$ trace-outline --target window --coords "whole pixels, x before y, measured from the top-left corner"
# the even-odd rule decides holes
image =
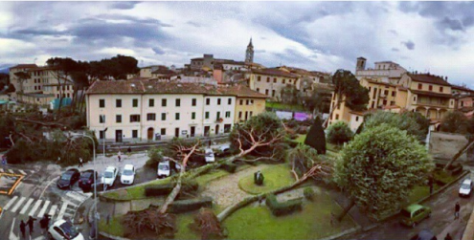
[[[286,79],[284,79],[283,78],[282,83],[285,84]]]
[[[359,120],[359,116],[356,116],[356,122],[360,121]]]
[[[429,85],[429,91],[432,91],[433,90],[433,86],[431,85]]]
[[[392,106],[396,105],[395,104],[395,101],[391,101],[390,104]]]
[[[270,82],[270,78],[268,76],[267,78],[267,83],[269,83]]]
[[[130,120],[131,124],[133,122],[140,122],[140,115],[138,114],[134,114],[130,115]]]
[[[218,98],[217,101],[217,105],[221,105],[221,98]]]
[[[155,121],[156,119],[156,114],[154,113],[148,113],[147,116],[147,121]]]
[[[229,133],[230,132],[232,127],[231,126],[233,125],[229,124],[225,124],[224,127],[224,133]]]
[[[175,113],[175,120],[180,120],[180,113]]]
[[[336,114],[336,120],[340,119],[339,118],[339,114]]]
[[[138,130],[132,130],[132,138],[138,138]]]
[[[210,99],[208,98],[206,98],[206,105],[210,105]]]
[[[106,119],[106,116],[104,115],[99,115],[99,123],[105,123]]]
[[[253,116],[253,112],[251,111],[250,110],[249,116],[252,117]]]
[[[389,92],[388,90],[385,90],[384,93],[385,96],[388,96]]]
[[[422,84],[418,84],[418,89],[421,90],[422,88]]]
[[[116,115],[116,123],[122,123],[122,115]]]
[[[377,88],[374,88],[373,97],[374,99],[376,96],[377,92]]]
[[[116,108],[121,108],[122,106],[122,100],[120,99],[116,99]]]
[[[228,105],[231,105],[232,103],[232,99],[230,98],[228,98]]]
[[[393,96],[391,97],[396,97],[396,92],[394,91],[392,91],[391,95]]]
[[[257,79],[257,81],[261,81],[261,76],[258,76]]]
[[[249,102],[248,98],[246,101],[246,105],[250,105]]]
[[[225,117],[228,118],[230,118],[231,112],[230,111],[226,111],[225,113]]]
[[[196,106],[197,104],[197,100],[198,99],[194,98],[192,100],[192,106]]]
[[[269,94],[269,90],[267,89],[265,89],[265,94],[268,95]]]
[[[250,100],[250,105],[253,105],[254,104],[254,100],[252,100],[254,99]]]
[[[161,128],[160,134],[162,135],[166,135],[166,128]]]
[[[162,107],[166,107],[167,105],[167,99],[162,99],[161,103],[162,102],[161,106],[162,104]]]
[[[132,102],[132,106],[134,107],[138,107],[138,99],[133,99]]]
[[[243,105],[243,100],[240,100],[240,105]]]
[[[205,112],[205,119],[209,119],[209,112]]]
[[[239,111],[239,112],[238,116],[240,120],[242,117],[242,111]]]
[[[255,89],[257,90],[255,91],[260,92],[260,89],[258,88]]]
[[[193,121],[196,117],[196,113],[194,112],[192,112],[191,117],[191,118]]]
[[[274,77],[273,83],[276,83],[277,81],[276,77],[275,79]]]
[[[460,103],[462,108],[464,105],[462,100]]]
[[[387,100],[383,100],[383,105],[387,105]]]
[[[149,107],[154,107],[154,99],[149,99]]]
[[[105,137],[105,132],[103,131],[99,131],[100,139],[104,139]]]
[[[166,113],[161,113],[161,120],[164,121],[166,120]]]
[[[180,99],[179,98],[175,100],[175,103],[176,107],[180,107]]]
[[[439,90],[441,92],[443,92],[443,87],[440,87]]]
[[[217,116],[216,119],[219,120],[220,118],[220,112],[217,112]]]
[[[272,97],[275,97],[275,90],[272,90]]]
[[[416,102],[416,96],[414,96],[413,101]]]

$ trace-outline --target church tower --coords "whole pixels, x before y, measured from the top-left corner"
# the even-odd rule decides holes
[[[252,42],[252,38],[251,38],[249,43],[247,47],[245,59],[245,63],[253,63],[254,53]]]

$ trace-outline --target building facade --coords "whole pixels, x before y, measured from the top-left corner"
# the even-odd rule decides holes
[[[294,85],[299,91],[299,80],[298,76],[290,72],[274,68],[267,68],[263,69],[253,69],[246,75],[247,77],[250,89],[266,95],[276,101],[281,101],[281,93],[282,89],[288,85]]]

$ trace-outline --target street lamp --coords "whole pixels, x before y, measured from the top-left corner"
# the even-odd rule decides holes
[[[98,217],[97,216],[97,180],[96,159],[96,153],[95,142],[93,138],[92,137],[85,134],[79,134],[70,132],[69,134],[72,136],[76,136],[85,137],[91,140],[93,145],[93,159],[94,177],[94,218]],[[98,228],[97,223],[97,219],[94,219],[95,230],[95,234],[94,236],[97,240]],[[107,129],[104,131],[105,132]]]

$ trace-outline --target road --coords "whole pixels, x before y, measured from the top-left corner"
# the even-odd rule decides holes
[[[375,240],[388,239],[409,239],[423,229],[430,229],[435,235],[436,233],[438,239],[444,239],[448,231],[453,238],[454,239],[461,239],[463,233],[473,208],[474,204],[473,200],[474,196],[470,198],[459,198],[458,193],[459,187],[463,179],[461,179],[456,183],[446,189],[446,190],[424,204],[431,207],[433,211],[431,217],[422,221],[414,228],[408,228],[403,226],[399,223],[400,215],[394,218],[385,222],[380,226],[366,232],[355,234],[341,238],[342,239],[371,239]],[[454,207],[456,202],[460,202],[461,208],[460,219],[454,221]]]

